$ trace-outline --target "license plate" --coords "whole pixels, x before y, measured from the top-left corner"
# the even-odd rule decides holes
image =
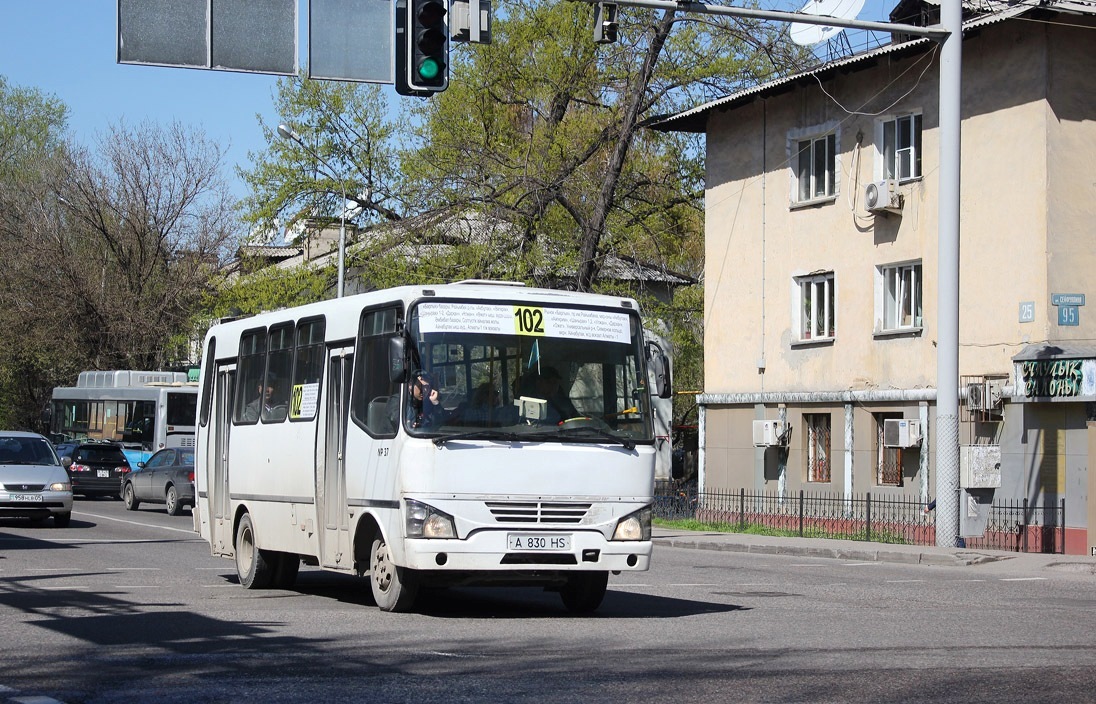
[[[97,478],[108,478],[112,475],[109,470],[97,470]]]
[[[507,537],[509,551],[537,551],[546,552],[567,551],[571,550],[571,534],[566,534],[509,533]]]
[[[43,502],[43,497],[39,494],[10,494],[10,501],[33,502]]]

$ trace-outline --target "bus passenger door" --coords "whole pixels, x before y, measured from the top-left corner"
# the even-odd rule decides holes
[[[233,554],[233,520],[229,489],[229,478],[228,455],[232,405],[234,396],[235,368],[221,367],[217,372],[214,398],[213,415],[210,421],[214,428],[214,446],[209,454],[212,459],[211,472],[207,482],[210,517],[211,545],[213,554],[228,555]]]
[[[353,556],[349,554],[349,520],[347,502],[345,463],[346,435],[353,363],[353,347],[345,347],[329,350],[329,358],[325,410],[323,468],[316,491],[317,500],[321,505],[316,508],[323,522],[323,567],[348,570],[353,568]]]

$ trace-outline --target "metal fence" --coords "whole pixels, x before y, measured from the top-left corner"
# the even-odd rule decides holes
[[[935,545],[935,516],[919,500],[880,496],[807,493],[801,490],[796,494],[782,496],[778,493],[724,490],[699,492],[666,482],[656,484],[654,517],[669,520],[693,520],[722,527],[729,532],[741,532],[759,527],[805,537],[832,538],[902,544]],[[965,547],[1027,552],[1064,553],[1065,542],[1064,499],[1059,504],[1035,505],[1025,499],[992,505],[985,532],[980,538],[965,538]]]

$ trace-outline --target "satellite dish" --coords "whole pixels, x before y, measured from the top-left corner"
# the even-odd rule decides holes
[[[852,19],[857,16],[865,4],[865,0],[809,0],[800,10],[800,14],[805,14],[843,19]],[[799,45],[806,46],[814,45],[827,40],[842,32],[845,28],[825,25],[797,23],[792,22],[789,33],[793,42]]]

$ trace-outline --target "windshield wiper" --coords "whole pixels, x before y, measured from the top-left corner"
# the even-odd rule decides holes
[[[509,441],[516,441],[524,438],[513,432],[508,432],[496,429],[484,429],[459,433],[435,437],[432,441],[436,446],[440,446],[448,441],[470,439],[487,439]]]
[[[618,443],[630,450],[635,449],[635,442],[629,438],[619,436],[601,428],[589,426],[584,426],[580,427],[561,427],[558,432],[561,435],[571,435],[592,434],[598,437]]]

